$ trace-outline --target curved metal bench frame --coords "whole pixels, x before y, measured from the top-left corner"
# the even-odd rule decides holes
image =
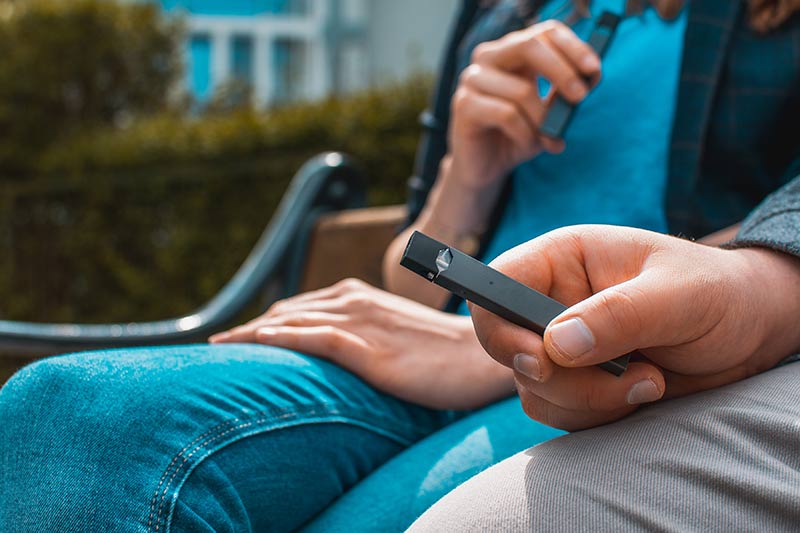
[[[199,309],[185,316],[157,321],[108,324],[56,324],[10,321],[0,321],[0,353],[31,353],[42,355],[85,349],[191,342],[204,339],[232,321],[257,297],[270,282],[278,280],[280,288],[274,298],[286,297],[297,291],[309,238],[315,222],[321,214],[338,210],[361,207],[365,204],[366,179],[352,159],[342,153],[330,152],[318,155],[305,163],[295,175],[272,218],[251,252],[234,275],[216,296]]]

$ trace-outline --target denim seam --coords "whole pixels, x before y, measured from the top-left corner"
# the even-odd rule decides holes
[[[201,443],[184,458],[171,475],[161,495],[154,531],[158,531],[165,509],[167,513],[163,520],[167,527],[173,515],[176,501],[181,487],[193,470],[205,459],[226,446],[244,438],[270,430],[283,429],[293,426],[292,421],[297,421],[296,417],[301,414],[306,417],[315,415],[313,411],[308,413],[292,413],[279,417],[287,422],[283,424],[273,424],[261,425],[268,421],[266,417],[256,420],[252,420],[227,429]],[[302,423],[307,424],[333,422],[348,422],[385,435],[402,442],[408,442],[407,439],[403,439],[363,421],[342,416],[337,416],[329,411],[324,416],[317,418],[305,418]],[[230,440],[224,438],[229,434],[248,427],[252,430],[236,435]],[[183,472],[183,476],[175,487],[172,482]],[[166,500],[172,486],[173,490],[171,500]],[[195,455],[205,449],[206,453],[199,455]],[[190,461],[194,455],[194,462]],[[169,474],[168,470],[165,475]]]
[[[162,520],[166,520],[165,527],[171,518],[180,487],[191,472],[207,457],[225,446],[246,437],[270,430],[283,429],[297,425],[300,417],[304,417],[302,423],[320,423],[333,422],[350,423],[380,434],[405,445],[410,445],[414,441],[404,438],[394,431],[381,428],[359,418],[342,414],[340,408],[326,404],[324,410],[317,406],[304,410],[295,410],[278,414],[271,409],[255,413],[248,419],[237,418],[228,420],[217,425],[196,438],[177,453],[163,473],[152,498],[147,527],[149,531],[160,531]],[[173,492],[171,500],[167,502],[167,497],[176,478],[183,471],[184,477]],[[249,426],[250,430],[236,435],[230,441],[224,438],[231,433]],[[205,449],[204,455],[197,454]],[[400,427],[405,424],[395,424]],[[221,441],[221,445],[215,446]]]
[[[153,513],[156,506],[159,492],[167,477],[170,471],[178,460],[191,448],[195,446],[203,446],[208,443],[198,443],[205,439],[207,440],[212,434],[220,431],[227,426],[230,426],[242,422],[243,418],[233,418],[225,421],[213,427],[193,440],[177,453],[165,470],[154,493],[151,503],[151,511],[148,520],[148,530],[152,526]],[[285,419],[293,416],[313,414],[319,409],[319,405],[306,410],[295,410],[291,412],[277,412],[269,409],[253,413],[250,418],[257,417],[262,418],[266,415],[270,415],[278,419]],[[382,434],[387,437],[406,445],[410,444],[410,441],[393,432],[376,427],[368,424],[367,428]],[[333,404],[325,404],[326,409],[325,414],[341,414],[341,409],[338,407],[328,407]],[[402,426],[405,424],[396,424],[396,426]]]
[[[152,497],[147,527],[149,531],[152,524],[153,515],[161,488],[173,466],[183,455],[188,450],[207,437],[221,428],[226,425],[231,425],[239,421],[239,418],[226,421],[213,427],[193,440],[183,448],[174,456],[162,475]],[[260,417],[263,413],[258,414]]]

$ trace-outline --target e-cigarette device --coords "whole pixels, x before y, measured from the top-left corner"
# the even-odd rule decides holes
[[[401,265],[459,296],[515,324],[543,335],[547,325],[568,307],[535,290],[507,276],[460,251],[418,232],[414,232],[400,261]],[[617,376],[624,372],[630,358],[629,354],[597,366]]]
[[[553,138],[562,138],[575,110],[576,106],[558,95],[554,99],[540,128],[541,132]],[[605,10],[600,16],[587,42],[601,58],[608,47],[611,41],[620,20],[619,16]]]

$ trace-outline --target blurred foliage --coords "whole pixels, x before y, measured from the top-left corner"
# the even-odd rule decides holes
[[[121,3],[105,0],[0,0],[0,171],[4,179],[28,175],[30,162],[36,161],[41,151],[57,143],[67,142],[76,133],[126,122],[136,117],[162,110],[167,106],[171,88],[182,72],[180,53],[182,34],[180,21],[162,17],[158,6],[148,3]]]
[[[296,169],[305,158],[323,150],[341,150],[355,155],[362,161],[373,178],[370,192],[371,204],[387,204],[402,198],[405,180],[412,168],[411,160],[418,138],[417,117],[425,105],[430,89],[430,77],[419,75],[401,83],[347,97],[332,97],[319,102],[300,103],[262,113],[245,106],[219,113],[213,106],[203,116],[186,118],[174,112],[168,112],[138,121],[129,127],[89,133],[53,147],[42,154],[35,163],[37,174],[57,177],[60,181],[76,179],[83,182],[91,176],[112,173],[120,179],[139,179],[143,173],[162,173],[178,166],[196,167],[195,174],[214,175],[213,165],[226,166],[232,162],[269,154],[273,158],[294,160]]]
[[[234,273],[264,228],[293,174],[308,157],[325,150],[344,150],[362,161],[371,178],[369,194],[371,204],[402,202],[419,132],[416,119],[427,99],[431,81],[424,75],[393,87],[262,112],[251,109],[247,89],[233,85],[220,91],[200,115],[185,114],[193,106],[173,90],[180,75],[181,22],[164,18],[153,4],[107,0],[0,0],[0,181],[0,318],[21,320],[103,322],[159,319],[186,313],[211,298]]]
[[[341,150],[352,154],[363,163],[370,178],[370,204],[389,204],[403,201],[406,178],[411,171],[418,134],[417,117],[426,103],[431,81],[422,75],[402,84],[349,97],[340,97],[263,112],[244,109],[189,118],[169,111],[134,121],[125,128],[113,127],[76,136],[51,146],[31,162],[31,179],[6,181],[0,189],[0,248],[9,251],[0,257],[0,318],[41,321],[79,321],[98,322],[158,319],[185,313],[209,299],[232,275],[260,235],[294,172],[309,157],[323,150]]]

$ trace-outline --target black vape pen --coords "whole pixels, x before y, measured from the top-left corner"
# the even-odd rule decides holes
[[[547,325],[568,307],[537,291],[526,286],[454,248],[448,246],[419,232],[414,232],[409,241],[401,261],[401,265],[459,296],[513,323],[542,335]],[[602,369],[618,376],[624,372],[630,358],[629,354],[598,365]]]

